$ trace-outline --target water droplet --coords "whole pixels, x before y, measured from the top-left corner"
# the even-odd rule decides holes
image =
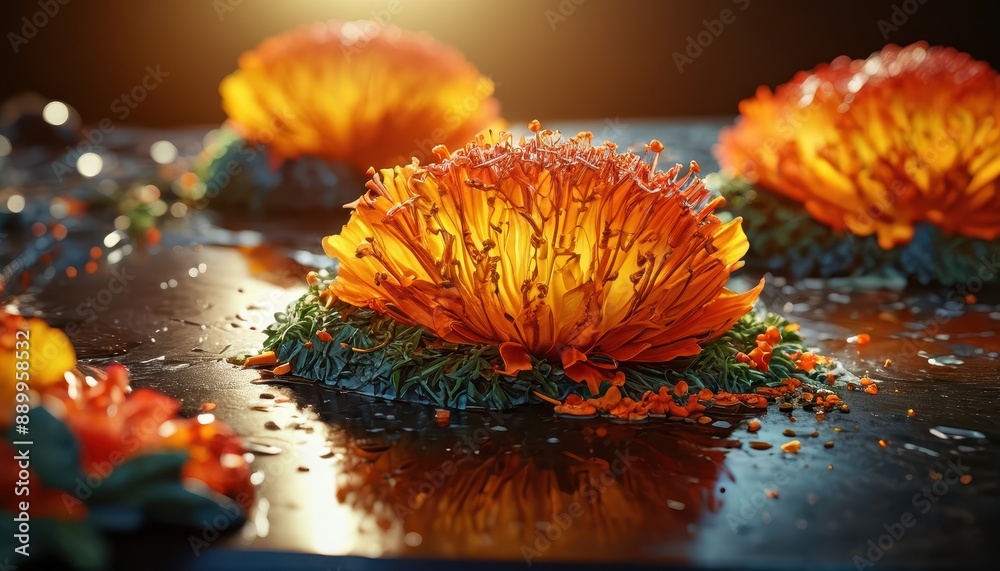
[[[929,432],[936,437],[947,440],[948,439],[963,439],[967,438],[982,439],[986,437],[982,432],[951,427],[943,426],[937,426],[929,429]]]
[[[953,355],[944,355],[946,356],[932,357],[928,359],[928,363],[935,366],[956,366],[964,364],[964,361],[958,358]]]

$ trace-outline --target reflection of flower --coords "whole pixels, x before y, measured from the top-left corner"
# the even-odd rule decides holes
[[[532,122],[536,137],[517,145],[506,134],[495,143],[483,137],[451,155],[439,148],[439,163],[424,166],[408,165],[374,175],[341,234],[323,239],[326,253],[340,261],[339,275],[330,286],[332,293],[349,304],[374,308],[401,322],[422,326],[447,342],[498,345],[508,375],[531,368],[532,358],[559,361],[570,378],[587,384],[595,395],[602,380],[624,382],[617,362],[663,362],[700,353],[700,345],[719,337],[752,307],[761,286],[739,295],[724,288],[748,247],[738,219],[724,224],[711,213],[720,204],[691,172],[679,177],[680,165],[666,172],[654,171],[661,144],[651,143],[652,166],[633,153],[617,154],[612,143],[593,147],[586,132],[565,142]]]
[[[903,48],[891,45],[863,60],[838,59],[798,75],[772,93],[762,86],[754,97],[740,103],[741,120],[721,136],[718,152],[723,168],[763,188],[801,203],[813,217],[832,228],[863,236],[875,234],[883,250],[910,242],[917,222],[930,222],[946,232],[990,241],[1000,236],[1000,156],[994,151],[1000,143],[1000,80],[989,66],[951,48],[932,47],[919,43]]]
[[[361,172],[371,167],[383,168],[408,162],[413,155],[425,161],[436,144],[463,144],[483,129],[500,126],[498,102],[493,98],[493,81],[483,76],[456,50],[426,36],[406,33],[391,25],[371,32],[362,23],[333,21],[305,26],[266,40],[256,49],[240,56],[239,70],[226,78],[220,86],[224,108],[238,130],[251,141],[266,143],[275,156],[293,158],[308,155],[350,163]]]

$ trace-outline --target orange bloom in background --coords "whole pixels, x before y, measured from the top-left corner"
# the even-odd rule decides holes
[[[483,136],[452,154],[441,147],[437,164],[422,166],[415,163],[374,174],[366,194],[354,203],[351,218],[340,234],[323,239],[324,252],[339,260],[339,274],[329,288],[337,298],[353,305],[371,307],[403,323],[419,325],[450,343],[498,345],[508,375],[532,368],[532,358],[560,362],[567,375],[597,394],[601,381],[625,382],[617,364],[624,361],[658,363],[698,354],[702,345],[719,337],[752,307],[764,282],[741,295],[724,288],[748,247],[738,219],[724,224],[712,212],[720,203],[695,175],[697,164],[682,177],[680,164],[665,172],[655,170],[661,143],[650,143],[649,163],[633,153],[617,154],[613,143],[592,147],[589,132],[566,140],[532,122],[535,137],[513,144],[510,134],[501,134],[495,141]]]
[[[27,319],[6,306],[0,310],[0,406],[0,426],[7,426],[13,418],[17,383],[27,377],[28,385],[36,392],[63,382],[65,374],[76,367],[76,356],[72,345],[63,331],[48,326],[43,320],[36,318]],[[18,365],[22,361],[27,365]]]
[[[406,33],[394,26],[382,27],[368,21],[348,22],[335,21],[306,25],[269,39],[240,57],[238,70],[224,79],[220,86],[223,107],[237,130],[250,141],[265,143],[278,158],[295,158],[306,155],[350,163],[361,173],[370,167],[383,168],[406,163],[414,156],[426,162],[431,156],[431,150],[436,144],[462,145],[487,128],[503,128],[492,80],[484,76],[455,49],[422,34]]]
[[[725,171],[802,204],[814,218],[836,230],[863,236],[875,234],[883,250],[910,242],[916,223],[929,222],[947,232],[990,241],[1000,236],[1000,80],[990,66],[952,48],[931,47],[922,42],[902,48],[891,44],[863,61],[842,57],[798,75],[774,91],[760,86],[755,97],[740,102],[741,117],[736,126],[723,132],[716,152]]]

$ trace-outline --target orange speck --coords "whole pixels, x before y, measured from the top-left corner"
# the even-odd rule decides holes
[[[874,381],[868,377],[862,377],[858,382],[862,385],[860,386],[866,387],[871,385],[875,382]]]
[[[52,235],[58,240],[64,239],[67,235],[67,229],[64,225],[60,224],[55,224],[52,228]]]
[[[848,343],[853,343],[859,345],[868,345],[871,341],[871,336],[866,333],[863,333],[850,337],[847,340]]]
[[[675,384],[673,391],[675,395],[680,396],[687,394],[689,387],[686,381],[682,380]]]
[[[916,413],[914,409],[908,409],[907,412],[907,416],[911,418],[915,417],[916,415]]]
[[[700,424],[708,424],[714,421],[713,420],[712,418],[708,416],[702,416],[700,417],[699,417],[697,422]]]
[[[878,385],[874,384],[871,384],[864,389],[864,392],[871,395],[878,394],[879,390]]]
[[[698,399],[702,401],[711,401],[714,395],[710,389],[705,388],[698,391]]]
[[[149,228],[145,234],[146,241],[150,244],[159,244],[161,240],[162,236],[160,230],[156,228]]]
[[[274,351],[267,351],[258,355],[249,357],[244,361],[243,366],[270,365],[276,364],[276,355]]]
[[[793,453],[797,454],[800,450],[801,446],[801,442],[798,440],[793,440],[787,443],[786,443],[781,446],[781,450],[788,453]]]
[[[217,407],[216,403],[212,402],[206,402],[201,405],[200,410],[205,412],[209,412],[215,410]]]
[[[960,477],[960,482],[963,484],[967,484],[971,483],[972,479],[972,476],[968,474],[965,474]]]
[[[893,362],[891,358],[887,358],[884,363],[884,368],[889,368]]]
[[[755,432],[759,430],[761,426],[761,420],[754,418],[749,421],[748,426],[748,431]]]
[[[98,267],[97,263],[93,261],[89,261],[85,266],[85,271],[89,274],[93,274],[97,271]]]
[[[658,139],[653,139],[649,144],[649,148],[652,152],[656,153],[660,153],[664,150],[664,146]]]
[[[790,323],[785,327],[785,331],[788,332],[796,332],[800,330],[800,325],[797,323]]]
[[[333,337],[329,332],[325,331],[319,331],[316,335],[319,341],[324,342],[328,342],[332,341]]]
[[[65,271],[66,275],[70,278],[73,278],[77,276],[77,269],[72,266],[68,266]]]
[[[291,363],[284,363],[277,366],[272,371],[274,375],[281,375],[288,374],[291,370]]]
[[[101,248],[97,246],[95,246],[90,249],[90,255],[92,259],[99,259],[102,255],[103,252]]]
[[[886,448],[887,446],[887,442],[883,439],[879,439],[879,441],[878,442],[881,447]]]
[[[773,489],[766,489],[765,494],[768,498],[772,499],[776,499],[780,496],[779,495],[778,491]]]
[[[435,409],[435,419],[437,424],[441,426],[447,426],[450,422],[450,418],[451,414],[450,410],[446,409]]]
[[[607,428],[602,426],[603,427],[598,427],[595,432],[597,436],[602,438],[606,436],[607,436],[608,432]]]
[[[528,128],[529,130],[534,133],[538,133],[541,129],[541,124],[537,119],[530,122],[529,121]]]

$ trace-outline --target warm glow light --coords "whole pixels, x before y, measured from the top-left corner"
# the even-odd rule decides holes
[[[90,178],[98,175],[102,171],[104,164],[103,160],[100,155],[93,153],[84,153],[78,158],[76,165],[77,169],[82,176]]]
[[[12,213],[19,213],[24,210],[25,205],[25,201],[24,197],[19,194],[14,194],[9,197],[7,201],[7,209]]]
[[[50,101],[43,109],[42,116],[45,121],[51,125],[58,126],[63,124],[68,120],[70,112],[69,108],[65,103],[58,101]]]
[[[174,144],[168,141],[156,141],[150,148],[150,155],[154,161],[160,164],[169,164],[175,161],[178,156],[178,149]]]

